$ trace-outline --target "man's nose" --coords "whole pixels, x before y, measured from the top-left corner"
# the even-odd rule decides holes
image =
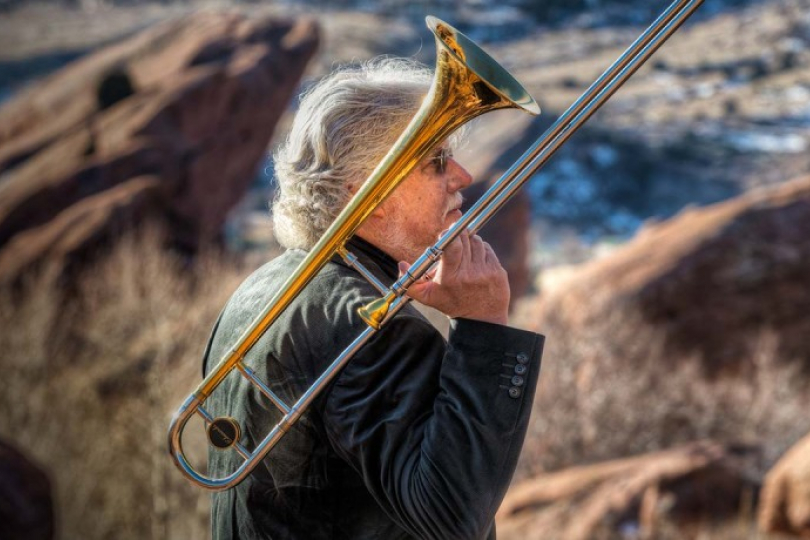
[[[473,179],[469,172],[460,164],[455,159],[451,158],[448,161],[448,172],[450,176],[450,182],[448,182],[448,189],[454,192],[465,188],[472,184]]]

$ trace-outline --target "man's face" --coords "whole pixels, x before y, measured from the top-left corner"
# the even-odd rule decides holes
[[[462,216],[460,209],[463,199],[460,191],[471,184],[473,177],[453,158],[448,146],[441,146],[428,155],[408,176],[384,203],[387,225],[389,246],[383,246],[393,257],[412,262],[429,246],[435,243],[439,234],[448,228]]]

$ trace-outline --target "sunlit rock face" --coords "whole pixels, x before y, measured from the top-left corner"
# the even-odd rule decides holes
[[[659,452],[569,468],[564,470],[540,475],[513,485],[498,512],[498,537],[508,540],[531,538],[563,538],[567,540],[580,540],[617,537],[656,538],[663,532],[666,521],[677,524],[684,537],[694,537],[699,525],[708,516],[716,520],[735,516],[746,491],[754,487],[744,474],[744,464],[750,462],[756,451],[753,447],[725,445],[708,441],[702,441]]]
[[[9,281],[48,260],[63,266],[78,262],[116,232],[155,216],[170,227],[170,242],[188,252],[219,238],[227,214],[250,186],[278,121],[318,44],[318,27],[310,20],[292,21],[224,13],[200,13],[151,28],[123,42],[105,48],[69,65],[4,105],[0,112],[0,280]]]
[[[802,538],[810,538],[810,433],[787,452],[766,476],[761,498],[758,520],[759,527],[762,531],[770,533],[784,533],[796,535]]]
[[[768,333],[777,336],[779,358],[807,362],[810,357],[810,290],[806,285],[806,261],[810,259],[810,177],[803,177],[776,187],[755,190],[726,202],[699,209],[687,210],[670,220],[644,228],[632,241],[608,255],[573,270],[565,281],[541,297],[530,316],[539,329],[551,324],[576,332],[586,327],[593,328],[605,321],[624,317],[628,324],[641,324],[660,330],[663,337],[663,349],[649,352],[669,364],[679,358],[697,358],[709,373],[744,370],[756,356],[755,351],[762,335]]]

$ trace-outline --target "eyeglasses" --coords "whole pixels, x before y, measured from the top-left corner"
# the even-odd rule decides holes
[[[436,172],[441,175],[445,174],[447,170],[449,160],[453,157],[453,151],[449,148],[442,148],[434,157],[429,158],[428,162],[433,164]]]

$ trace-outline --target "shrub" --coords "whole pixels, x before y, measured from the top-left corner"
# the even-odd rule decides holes
[[[518,473],[520,478],[540,472],[663,449],[684,443],[703,439],[760,445],[762,452],[761,466],[751,473],[760,477],[791,445],[810,430],[810,417],[806,414],[810,400],[798,362],[787,362],[777,357],[778,336],[765,330],[759,337],[752,372],[708,380],[696,359],[668,359],[663,354],[661,333],[623,313],[617,313],[597,326],[572,330],[552,321],[544,330],[548,337],[534,410]]]

